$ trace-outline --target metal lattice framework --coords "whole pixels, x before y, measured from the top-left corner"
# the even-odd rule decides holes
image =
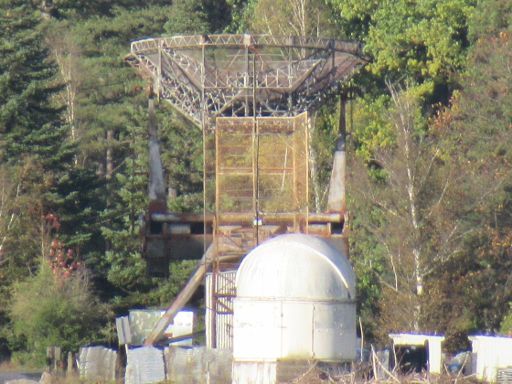
[[[155,90],[159,97],[168,101],[198,125],[203,127],[208,117],[233,116],[294,116],[310,109],[322,101],[322,97],[351,75],[353,71],[364,63],[359,44],[328,39],[305,37],[280,37],[265,35],[195,35],[153,38],[136,41],[131,44],[131,53],[126,58],[128,62],[153,80]]]

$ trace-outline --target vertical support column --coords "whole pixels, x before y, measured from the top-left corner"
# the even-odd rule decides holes
[[[256,96],[257,83],[256,72],[256,56],[253,52],[252,57],[252,72],[253,76],[252,93],[253,119],[252,142],[252,163],[253,185],[253,197],[254,231],[255,245],[259,245],[259,229],[260,225],[259,208],[259,160],[259,131],[256,113],[256,105],[257,101]]]
[[[338,212],[345,213],[346,208],[345,193],[346,156],[345,148],[346,146],[346,105],[347,95],[345,91],[340,94],[339,134],[337,139],[329,188],[329,191],[327,205],[327,210],[330,212]]]
[[[251,115],[250,114],[249,101],[249,97],[248,93],[250,84],[249,81],[249,52],[248,45],[245,46],[244,54],[245,64],[244,85],[244,95],[245,101],[244,110],[244,114],[246,117]]]
[[[305,175],[304,174],[305,179],[306,187],[305,186],[306,198],[305,197],[306,204],[305,227],[305,233],[308,234],[309,232],[309,149],[308,151],[309,145],[309,140],[310,120],[307,112],[305,112],[306,116],[305,119],[305,123],[303,127],[301,127],[304,140],[304,151],[306,159],[305,160],[305,165],[304,169]]]
[[[294,209],[293,222],[293,232],[299,232],[300,228],[300,198],[298,192],[299,184],[298,186],[297,163],[297,151],[300,145],[297,132],[297,117],[295,117],[292,124],[293,128],[292,143],[292,175],[293,197],[294,204],[293,209]]]
[[[208,273],[208,265],[211,265],[212,271],[212,285],[210,293],[211,297],[211,308],[205,308],[211,311],[210,321],[211,337],[211,347],[216,349],[216,332],[217,302],[216,287],[218,252],[218,233],[217,229],[218,219],[217,213],[218,199],[217,189],[218,181],[216,173],[215,178],[215,205],[216,209],[212,228],[213,236],[212,246],[209,248],[214,251],[206,253],[206,243],[204,243],[204,274]],[[208,150],[207,145],[208,137],[209,119],[205,94],[205,87],[206,75],[205,36],[201,36],[201,50],[200,73],[201,99],[200,103],[201,107],[201,124],[203,139],[203,221],[204,225],[203,232],[206,233],[206,214],[208,198],[207,196],[208,190],[207,185],[208,181],[207,160],[206,158]],[[218,163],[217,154],[217,136],[215,132],[215,147],[214,158],[216,172]]]
[[[161,91],[160,88],[162,76],[162,41],[161,39],[158,43],[158,49],[157,70],[157,76],[154,80],[153,88],[155,91],[156,96],[158,101],[160,100],[160,95]]]
[[[427,339],[426,346],[428,357],[428,367],[429,373],[441,374],[443,366],[442,363],[442,338],[436,339]]]

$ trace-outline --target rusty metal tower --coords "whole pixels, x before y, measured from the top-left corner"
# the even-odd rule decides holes
[[[308,112],[321,104],[326,97],[336,94],[339,88],[364,62],[359,44],[335,40],[304,37],[282,37],[246,34],[242,35],[202,35],[153,38],[133,42],[126,60],[151,82],[157,97],[169,102],[202,130],[204,155],[204,215],[176,215],[165,210],[165,201],[153,201],[147,219],[146,243],[147,257],[161,262],[179,256],[173,249],[173,243],[190,242],[202,237],[203,253],[201,272],[193,277],[187,289],[194,289],[204,273],[211,272],[207,285],[211,294],[207,295],[207,345],[214,347],[229,347],[229,326],[234,283],[230,280],[235,275],[224,272],[235,270],[241,258],[262,241],[277,234],[293,232],[309,233],[337,240],[338,246],[342,246],[344,214],[342,208],[324,212],[311,212],[309,208]],[[183,292],[148,341],[153,342],[159,339],[164,322],[172,320],[173,313],[188,296],[189,292]],[[184,232],[183,225],[190,225]],[[202,225],[203,231],[196,230]]]

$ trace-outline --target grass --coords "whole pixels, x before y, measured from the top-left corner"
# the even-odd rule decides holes
[[[42,367],[35,365],[25,364],[21,364],[14,361],[8,361],[4,362],[0,362],[0,372],[7,373],[13,372],[34,373],[42,372],[43,371]]]

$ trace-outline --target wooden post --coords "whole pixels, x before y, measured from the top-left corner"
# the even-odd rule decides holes
[[[53,347],[47,347],[46,350],[46,359],[47,369],[50,373],[53,369],[54,361],[54,351]]]
[[[55,346],[51,348],[53,348],[54,366],[54,371],[58,372],[61,370],[62,366],[62,360],[61,347]]]
[[[68,352],[67,357],[66,372],[66,376],[70,377],[71,376],[73,375],[74,371],[74,355],[72,352]]]

